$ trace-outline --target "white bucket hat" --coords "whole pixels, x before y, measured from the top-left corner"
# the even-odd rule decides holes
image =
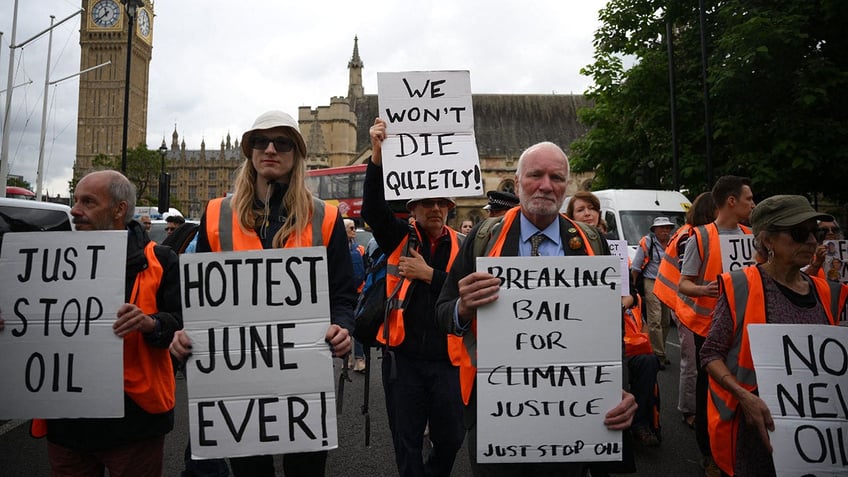
[[[250,141],[251,135],[257,131],[271,129],[277,127],[286,127],[290,128],[294,131],[298,149],[304,157],[307,151],[305,142],[300,132],[297,121],[287,113],[280,111],[268,111],[259,116],[255,121],[251,129],[245,132],[242,137],[241,148],[243,153],[248,159],[252,157],[251,150]]]
[[[659,217],[654,218],[652,226],[650,227],[652,231],[655,227],[664,226],[674,226],[675,224],[670,221],[668,217],[659,216]]]

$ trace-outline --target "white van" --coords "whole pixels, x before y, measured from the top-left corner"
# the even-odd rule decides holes
[[[13,232],[48,231],[70,231],[74,229],[69,206],[61,204],[10,198],[0,198],[0,244],[4,234]]]
[[[631,260],[635,255],[640,239],[650,232],[650,227],[655,217],[661,216],[666,217],[672,222],[676,224],[675,230],[685,223],[685,213],[692,204],[682,193],[675,191],[668,191],[633,189],[607,189],[592,192],[600,199],[601,217],[606,222],[608,229],[607,238],[612,239],[623,239],[627,241]],[[567,205],[567,200],[561,209],[564,213]]]

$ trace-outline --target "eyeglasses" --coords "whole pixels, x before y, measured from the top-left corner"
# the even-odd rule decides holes
[[[825,234],[830,233],[837,234],[841,233],[841,229],[837,226],[831,227],[824,226],[824,227],[819,226],[821,227],[818,227],[818,232],[824,235]]]
[[[452,203],[450,201],[443,199],[426,199],[416,202],[426,208],[431,208],[435,206],[442,208],[449,208]]]
[[[812,227],[801,225],[797,225],[793,227],[781,228],[775,228],[771,231],[778,232],[785,232],[789,233],[792,239],[797,243],[805,243],[811,234],[815,235],[817,231],[817,227]]]
[[[144,223],[143,221],[143,225],[150,226],[148,225],[152,225],[152,222],[145,221]]]
[[[264,136],[252,136],[250,139],[251,148],[259,150],[265,150],[269,144],[273,142],[275,150],[282,153],[293,151],[295,145],[294,141],[286,137],[269,138]]]

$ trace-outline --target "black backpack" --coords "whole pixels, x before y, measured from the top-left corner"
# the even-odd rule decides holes
[[[364,346],[374,346],[376,342],[376,336],[380,326],[385,321],[386,307],[386,273],[387,255],[378,249],[372,255],[366,274],[365,282],[354,311],[355,328],[353,334],[356,340]]]

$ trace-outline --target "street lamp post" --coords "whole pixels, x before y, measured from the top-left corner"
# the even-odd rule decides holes
[[[158,210],[161,215],[170,210],[170,178],[169,174],[165,172],[165,158],[168,150],[164,143],[163,143],[158,150],[161,158],[160,169],[160,174],[158,196]]]
[[[123,118],[122,156],[121,165],[121,172],[126,174],[127,168],[128,117],[129,113],[130,88],[131,74],[132,42],[134,34],[134,20],[137,8],[144,6],[142,0],[122,0],[127,14],[128,21],[127,34],[128,32],[126,67]]]

